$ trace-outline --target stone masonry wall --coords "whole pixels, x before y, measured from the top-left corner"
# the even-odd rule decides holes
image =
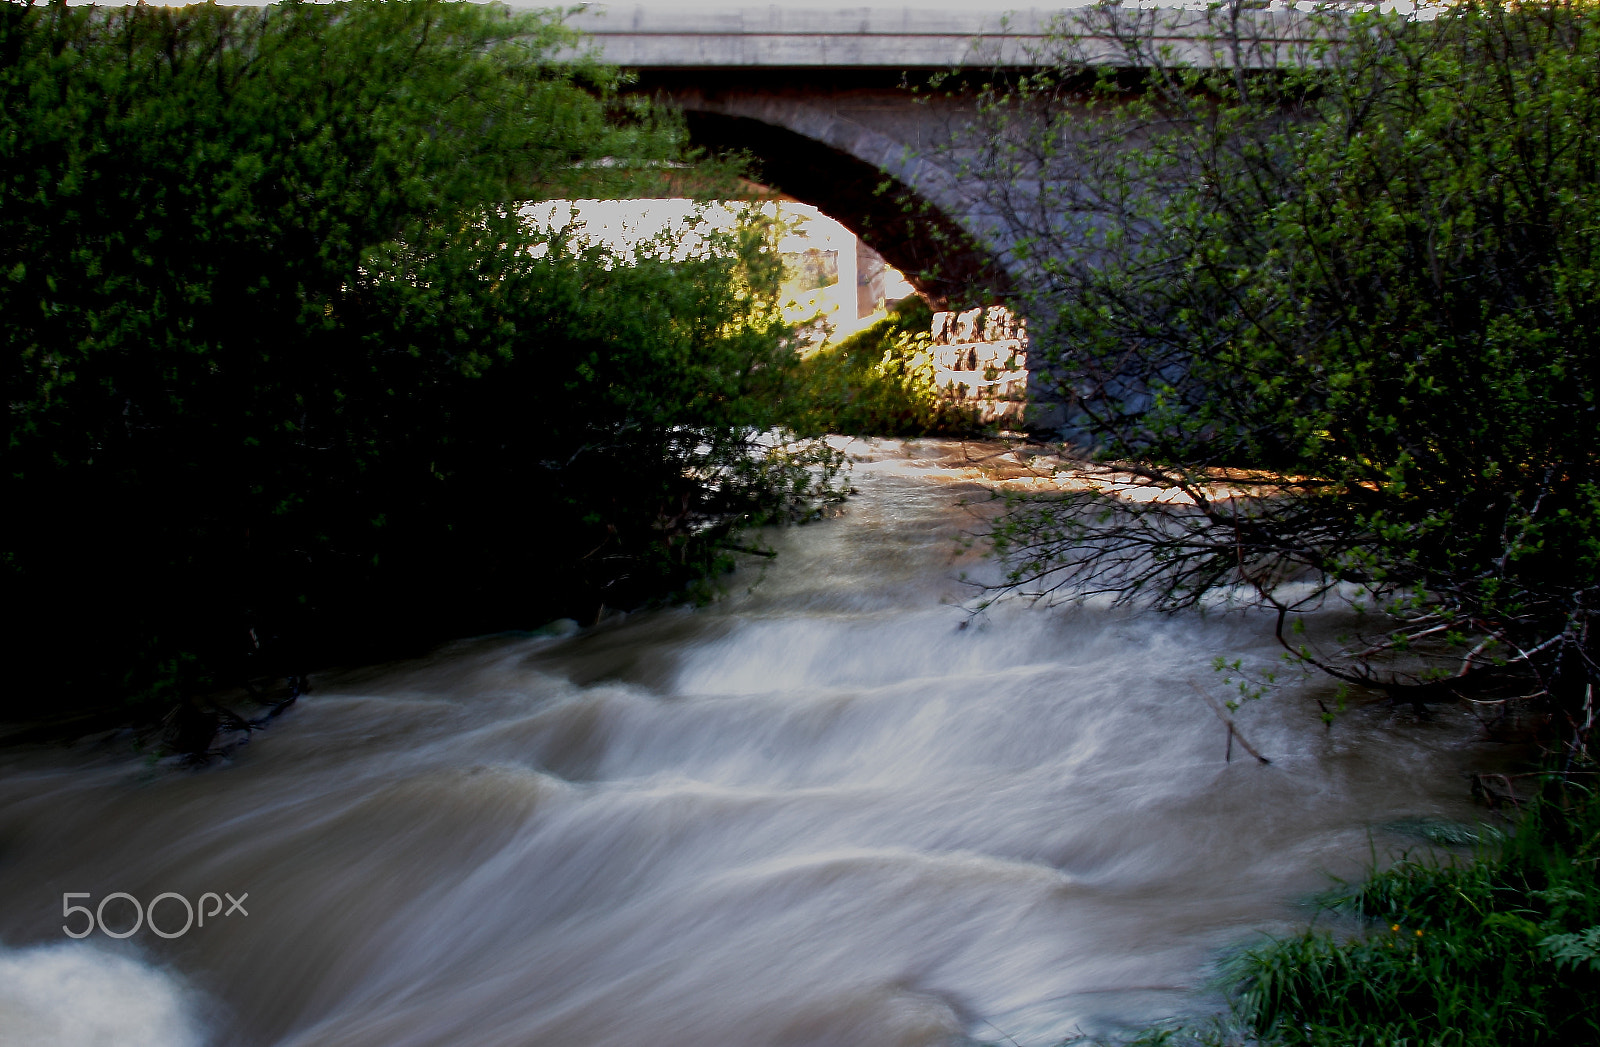
[[[1027,336],[1026,321],[1003,307],[993,306],[962,311],[945,311],[934,313],[931,330],[936,383],[951,399],[976,409],[982,422],[1022,427],[1028,398]]]

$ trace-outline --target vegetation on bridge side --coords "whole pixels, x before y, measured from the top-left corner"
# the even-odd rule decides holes
[[[681,157],[682,135],[672,118],[618,100],[615,71],[550,59],[574,39],[551,15],[428,1],[105,10],[10,2],[0,5],[0,294],[7,417],[0,482],[0,570],[10,608],[0,718],[40,717],[123,701],[117,716],[156,714],[209,693],[339,660],[384,656],[420,643],[639,603],[715,572],[742,527],[815,510],[838,463],[821,445],[773,445],[795,356],[775,298],[782,265],[760,226],[623,259],[529,227],[511,202],[526,196],[628,196],[628,180]]]
[[[798,383],[792,400],[799,409],[792,423],[802,432],[873,436],[963,435],[979,430],[974,411],[948,396],[936,386],[930,331],[932,312],[920,296],[913,296],[900,303],[891,315],[835,344],[828,344],[803,357],[797,373]]]

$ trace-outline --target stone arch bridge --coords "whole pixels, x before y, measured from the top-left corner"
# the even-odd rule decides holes
[[[835,217],[937,301],[979,276],[987,260],[965,232],[964,201],[950,169],[937,158],[937,142],[964,103],[958,98],[912,92],[932,74],[971,62],[978,40],[1001,29],[999,17],[956,11],[868,8],[841,10],[778,7],[681,10],[592,4],[568,22],[593,38],[603,61],[637,72],[636,87],[683,110],[693,142],[716,150],[741,148],[756,157],[761,182]],[[1048,17],[1034,12],[1016,19],[1003,37],[1003,58],[1020,64],[1042,45]]]
[[[765,184],[837,218],[909,277],[935,271],[937,284],[918,288],[937,300],[984,268],[983,251],[958,233],[987,234],[942,146],[951,128],[971,119],[974,103],[959,93],[917,91],[933,75],[962,67],[1022,69],[1037,66],[1063,31],[1085,33],[1079,53],[1090,60],[1126,64],[1123,46],[1091,29],[1070,10],[1033,9],[1014,12],[919,8],[699,7],[682,9],[591,3],[567,20],[593,40],[603,61],[637,73],[635,88],[682,108],[697,145],[746,149],[757,158]],[[1159,21],[1152,43],[1188,63],[1210,64],[1206,16],[1175,14]],[[1292,26],[1266,15],[1273,38],[1293,38]],[[901,208],[906,199],[929,205],[908,223]]]
[[[699,7],[682,9],[591,3],[570,17],[567,24],[588,35],[601,60],[637,73],[634,87],[683,110],[693,142],[714,149],[742,149],[756,157],[762,183],[836,218],[909,279],[937,307],[985,288],[1003,288],[1009,275],[997,258],[1004,248],[949,151],[951,129],[973,120],[975,99],[958,91],[918,91],[932,75],[962,68],[1022,70],[1039,66],[1063,31],[1080,35],[1077,54],[1092,61],[1126,65],[1125,50],[1116,40],[1086,30],[1081,12],[1040,9],[1012,12],[918,8]],[[975,349],[957,339],[951,362],[996,359],[962,382],[981,380],[989,396],[1021,401],[1027,372],[1005,368],[995,381],[1001,356],[1016,367],[1015,344]],[[1160,19],[1153,42],[1186,63],[1212,63],[1206,16],[1174,14]],[[970,314],[941,320],[948,333],[995,326],[987,318]],[[1284,32],[1267,17],[1272,40],[1298,35]]]

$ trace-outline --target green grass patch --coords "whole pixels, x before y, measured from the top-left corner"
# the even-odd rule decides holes
[[[1238,1023],[1265,1043],[1322,1047],[1527,1047],[1600,1043],[1600,1014],[1594,1005],[1600,985],[1600,802],[1569,785],[1553,786],[1510,833],[1485,833],[1469,858],[1435,854],[1410,856],[1373,875],[1333,907],[1361,921],[1362,932],[1339,934],[1316,928],[1247,952],[1233,965]]]
[[[1273,1043],[1335,1047],[1423,1045],[1568,1045],[1600,1043],[1600,1013],[1593,1007],[1600,984],[1600,891],[1595,870],[1600,859],[1600,802],[1569,787],[1557,789],[1525,815],[1515,831],[1480,842],[1471,858],[1457,860],[1433,854],[1406,858],[1369,878],[1339,906],[1365,922],[1364,934],[1341,936],[1317,929],[1246,953],[1240,961],[1239,1015],[1260,1037]]]
[[[1513,832],[1482,832],[1471,853],[1410,855],[1327,902],[1341,931],[1316,928],[1245,951],[1225,966],[1224,979],[1232,995],[1232,1013],[1204,1025],[1167,1023],[1146,1030],[1123,1047],[1571,1047],[1600,1043],[1600,919],[1600,801],[1570,785],[1551,785],[1543,799],[1523,815]]]

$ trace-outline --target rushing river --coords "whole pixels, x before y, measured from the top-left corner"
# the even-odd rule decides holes
[[[1260,619],[1238,616],[1158,618],[1094,608],[1003,605],[969,622],[962,572],[993,571],[956,540],[976,520],[962,498],[982,494],[963,447],[936,442],[874,444],[854,483],[861,491],[835,519],[778,533],[774,564],[736,577],[728,599],[612,620],[564,635],[498,637],[454,645],[426,661],[324,676],[314,693],[219,765],[198,772],[142,760],[118,739],[78,748],[0,754],[0,1044],[186,1047],[197,1043],[340,1047],[910,1047],[1009,1038],[1026,1047],[1204,1008],[1213,1001],[1200,991],[1218,957],[1256,933],[1302,923],[1329,875],[1356,875],[1373,852],[1418,842],[1393,828],[1407,819],[1475,819],[1460,772],[1492,757],[1453,713],[1427,722],[1372,706],[1350,712],[1329,731],[1319,721],[1311,687],[1244,708],[1240,731],[1274,762],[1224,761],[1226,730],[1190,682],[1225,697],[1208,664],[1217,653],[1267,661],[1273,655]],[[92,909],[114,891],[148,906],[170,935],[184,923],[187,904],[209,915],[176,937],[66,936],[84,925],[83,913],[63,918],[63,894]],[[125,898],[101,910],[113,932],[134,922]]]

